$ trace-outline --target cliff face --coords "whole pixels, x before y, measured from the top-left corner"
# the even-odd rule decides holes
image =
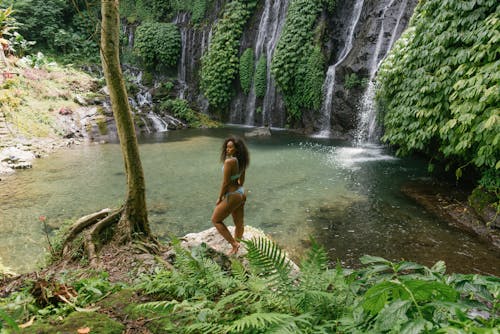
[[[358,125],[373,122],[364,118],[373,116],[362,116],[370,107],[370,82],[375,75],[379,64],[406,26],[418,0],[338,0],[333,16],[323,12],[318,19],[318,24],[324,25],[321,41],[322,50],[326,60],[325,72],[326,78],[323,87],[323,100],[321,110],[315,111],[304,111],[300,126],[310,133],[336,137],[367,137],[366,129],[358,129]],[[278,43],[285,21],[290,0],[263,0],[258,3],[255,11],[246,26],[240,41],[240,55],[246,48],[252,48],[255,60],[265,55],[267,63],[267,87],[265,97],[257,98],[253,84],[248,95],[242,92],[237,78],[233,83],[234,95],[229,107],[225,121],[238,124],[255,125],[269,125],[284,128],[287,124],[287,111],[281,95],[270,72],[272,57]],[[210,46],[210,41],[215,27],[224,10],[225,0],[216,0],[206,14],[206,18],[202,24],[195,25],[191,23],[189,14],[179,13],[174,20],[179,28],[182,38],[182,53],[178,65],[176,90],[177,97],[186,99],[195,107],[206,112],[214,112],[200,90],[200,78],[201,58]]]

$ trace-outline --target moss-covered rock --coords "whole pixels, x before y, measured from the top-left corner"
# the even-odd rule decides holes
[[[498,200],[496,196],[487,191],[482,187],[476,187],[468,198],[469,205],[473,208],[476,214],[480,216],[487,226],[498,228],[500,228],[500,212],[496,209],[495,204]]]
[[[125,327],[121,324],[103,314],[92,312],[74,312],[67,317],[61,322],[57,323],[47,322],[43,322],[37,323],[22,330],[22,333],[45,334],[53,334],[57,333],[64,334],[73,334],[80,328],[90,327],[90,333],[109,334],[120,334],[124,331]]]

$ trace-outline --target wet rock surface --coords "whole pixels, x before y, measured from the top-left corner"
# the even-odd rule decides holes
[[[478,214],[474,208],[469,205],[467,197],[468,195],[465,191],[457,189],[447,184],[435,182],[418,183],[413,182],[405,184],[402,188],[402,192],[417,202],[431,212],[451,225],[476,236],[488,243],[500,251],[500,230],[496,225],[484,220],[482,216]]]

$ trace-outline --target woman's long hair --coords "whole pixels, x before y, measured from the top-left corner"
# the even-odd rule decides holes
[[[225,139],[222,146],[220,158],[221,162],[224,162],[226,158],[226,151],[227,143],[231,141],[235,146],[236,152],[235,157],[237,158],[240,171],[245,170],[249,165],[250,161],[248,149],[243,139],[239,137],[235,136],[230,136]]]

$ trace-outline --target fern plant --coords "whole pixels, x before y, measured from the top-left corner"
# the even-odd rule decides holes
[[[393,262],[374,256],[366,256],[361,259],[364,267],[358,270],[347,270],[340,267],[329,268],[325,250],[314,242],[300,265],[300,274],[293,274],[292,266],[279,246],[267,239],[258,238],[246,241],[248,266],[244,266],[238,259],[232,259],[231,268],[225,270],[208,257],[205,247],[189,251],[176,247],[176,268],[170,272],[163,271],[156,275],[145,279],[140,288],[160,300],[138,306],[140,310],[150,312],[149,316],[164,318],[163,330],[170,333],[411,333],[432,332],[455,333],[495,333],[494,329],[500,325],[498,314],[500,307],[500,282],[499,278],[476,275],[446,275],[444,263],[439,262],[431,268],[407,261]]]

